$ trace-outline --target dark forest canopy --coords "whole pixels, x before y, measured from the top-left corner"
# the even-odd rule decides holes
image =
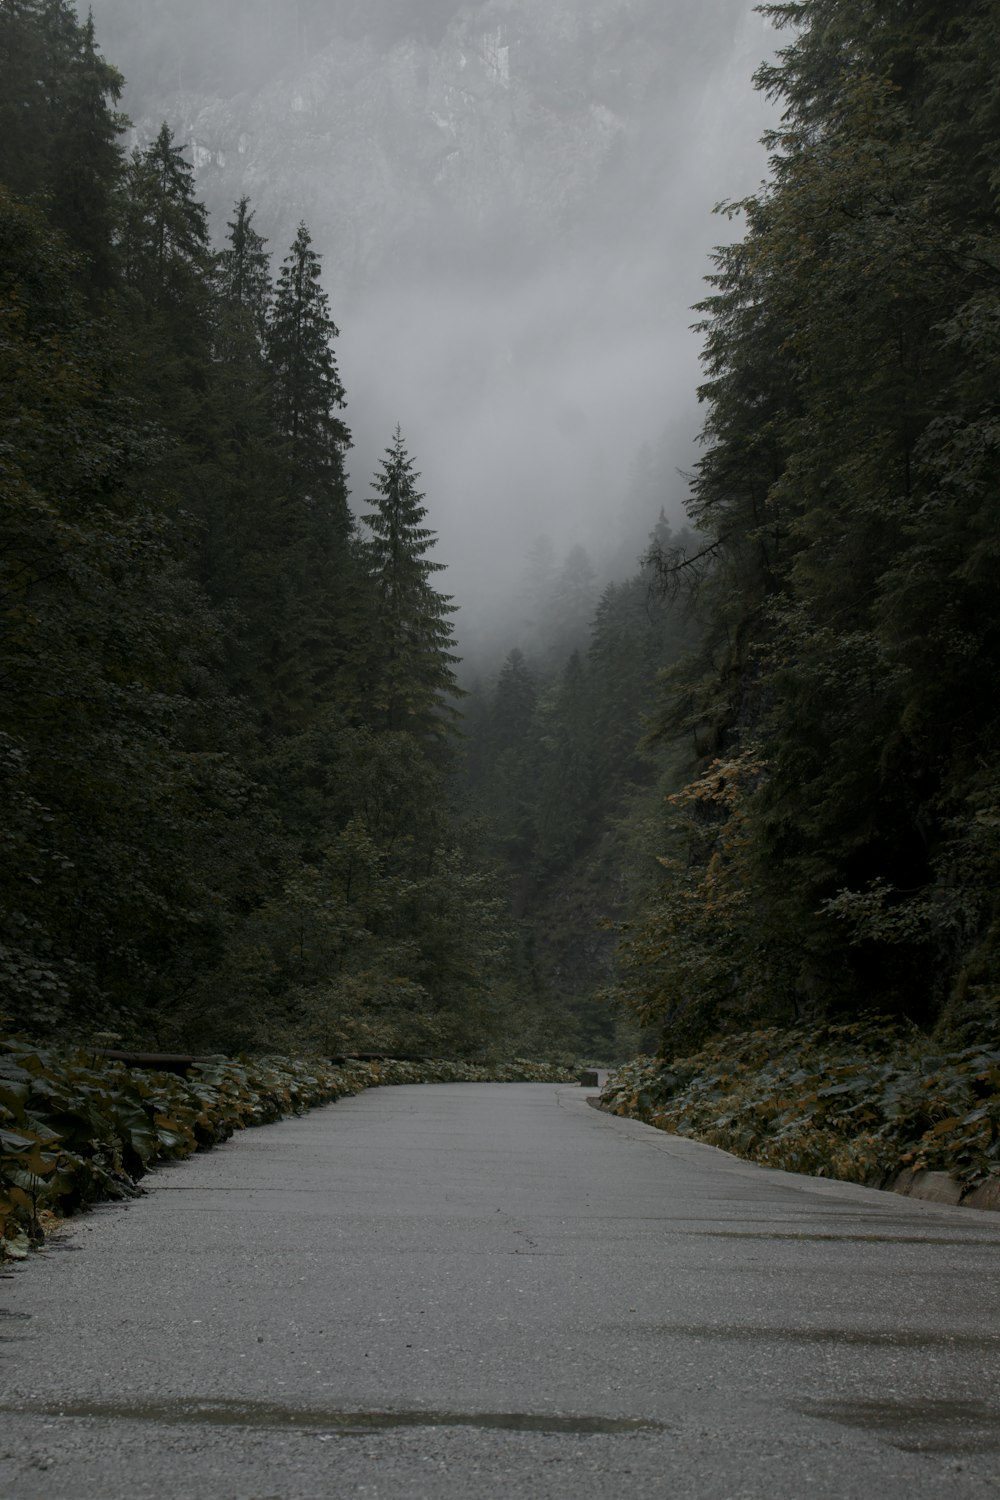
[[[1000,28],[994,4],[874,4],[842,0],[765,7],[788,43],[757,81],[784,109],[765,186],[727,211],[743,237],[717,252],[705,303],[704,450],[692,483],[689,532],[658,524],[639,572],[602,587],[583,549],[533,544],[508,652],[493,680],[456,692],[452,602],[442,593],[415,462],[398,430],[355,515],[348,494],[350,372],[338,368],[334,315],[307,224],[275,268],[245,198],[224,227],[208,223],[187,157],[167,128],[128,156],[117,106],[123,81],[65,0],[0,0],[0,972],[6,1023],[86,1041],[102,1029],[143,1044],[464,1053],[579,1049],[609,1055],[632,1040],[676,1050],[722,1028],[878,1010],[973,1037],[997,1014],[1000,849],[998,448],[1000,115],[991,70]],[[419,13],[444,25],[447,5]]]
[[[663,849],[668,874],[628,939],[623,987],[674,1040],[757,1016],[822,1015],[878,1006],[925,1025],[975,1026],[996,1007],[998,975],[1000,570],[998,564],[997,324],[1000,311],[1000,115],[989,63],[1000,41],[1000,16],[992,3],[924,4],[818,0],[765,8],[789,42],[757,82],[783,105],[782,127],[771,137],[771,181],[733,210],[747,226],[742,241],[718,252],[704,315],[707,424],[690,513],[709,541],[707,573],[668,555],[661,560],[666,583],[697,573],[705,631],[699,660],[668,683],[656,729],[666,739],[685,721],[704,750],[697,777],[673,798]]]
[[[186,157],[165,126],[145,150],[121,151],[120,78],[100,57],[91,28],[58,0],[11,0],[0,7],[4,118],[0,225],[3,336],[2,559],[2,947],[5,1018],[16,1026],[85,1038],[102,1029],[164,1045],[183,1040],[228,1048],[283,1040],[328,1049],[471,1051],[546,1043],[517,1005],[500,883],[447,803],[454,747],[449,603],[433,589],[429,531],[411,526],[402,541],[414,588],[404,611],[385,609],[384,478],[377,477],[372,529],[357,524],[347,503],[345,395],[334,353],[337,332],[305,225],[274,278],[248,202],[237,204],[218,252]],[[390,461],[405,477],[412,465],[398,433]],[[70,129],[73,108],[88,127]]]

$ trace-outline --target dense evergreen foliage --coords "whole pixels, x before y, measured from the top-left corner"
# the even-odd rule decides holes
[[[502,895],[472,836],[448,811],[449,753],[456,716],[449,601],[435,591],[413,468],[397,435],[365,539],[347,506],[345,394],[333,348],[337,333],[307,227],[302,224],[275,281],[247,199],[236,204],[223,248],[216,253],[189,162],[167,127],[127,159],[119,147],[121,80],[64,0],[5,0],[0,9],[4,109],[0,166],[2,594],[2,962],[6,1022],[34,1033],[86,1038],[102,1027],[143,1042],[258,1047],[275,1038],[313,1048],[478,1053],[552,1040],[517,1004]]]
[[[436,538],[422,523],[427,517],[422,495],[416,488],[417,476],[398,429],[374,480],[374,510],[363,517],[371,535],[365,546],[366,572],[375,592],[376,612],[372,625],[366,689],[373,720],[387,730],[404,732],[427,744],[445,738],[456,715],[453,703],[459,692],[453,669],[457,659],[453,651],[450,619],[455,607],[432,587],[431,576],[444,567],[425,556]]]
[[[699,657],[666,686],[658,731],[695,733],[704,753],[674,797],[659,849],[667,872],[627,938],[622,987],[672,1047],[751,1019],[848,1014],[872,1005],[923,1025],[962,1026],[996,1005],[998,978],[998,634],[996,332],[1000,298],[1000,122],[988,62],[998,43],[997,7],[975,0],[953,5],[813,0],[764,8],[793,38],[757,82],[785,107],[766,186],[734,209],[746,220],[744,239],[720,251],[705,304],[707,443],[694,485],[692,517],[707,539],[699,558],[660,553],[664,586],[695,580],[707,629]]]
[[[275,277],[249,201],[240,199],[216,249],[190,163],[167,127],[126,157],[118,75],[66,0],[0,0],[0,960],[6,1021],[29,1032],[84,1040],[100,1027],[144,1043],[464,1054],[573,1048],[607,1055],[634,1041],[687,1051],[713,1033],[795,1019],[810,1025],[872,1009],[974,1042],[1000,990],[1000,801],[997,334],[1000,323],[1000,118],[990,65],[1000,39],[995,5],[813,0],[764,7],[790,40],[757,81],[784,109],[765,186],[728,210],[744,237],[718,251],[704,304],[706,426],[685,531],[657,522],[645,563],[602,587],[583,548],[533,544],[505,655],[492,681],[457,687],[452,600],[440,591],[419,476],[397,428],[358,520],[349,503],[347,396],[320,258],[303,223]],[[635,482],[655,493],[648,455]]]
[[[634,1043],[634,1026],[623,1026],[605,996],[614,971],[614,922],[625,918],[657,865],[643,834],[660,803],[662,780],[672,756],[642,741],[659,676],[682,655],[699,630],[691,613],[661,596],[651,564],[644,565],[631,579],[607,585],[595,606],[593,571],[583,548],[575,545],[560,568],[550,541],[540,537],[527,555],[522,643],[508,652],[492,685],[475,687],[466,710],[467,755],[465,795],[481,817],[490,852],[504,864],[519,938],[521,988],[536,1006],[561,1005],[561,1029],[583,1052],[609,1057]],[[662,515],[650,540],[656,548],[691,545],[689,531],[674,537]]]

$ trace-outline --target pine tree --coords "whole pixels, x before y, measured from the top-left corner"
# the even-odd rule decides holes
[[[123,88],[122,76],[98,54],[92,18],[81,26],[67,0],[1,0],[0,19],[0,180],[19,196],[45,198],[53,221],[87,260],[86,283],[90,293],[106,292],[113,280],[112,234],[115,196],[123,165],[119,139],[125,120],[114,110]]]
[[[554,582],[554,592],[549,617],[549,631],[547,665],[554,670],[559,670],[572,652],[586,649],[591,621],[598,594],[595,572],[588,553],[581,545],[577,544],[570,549]]]
[[[198,575],[214,599],[236,605],[242,621],[241,640],[231,662],[233,686],[243,689],[251,652],[248,635],[258,635],[269,610],[260,588],[281,549],[277,519],[283,482],[281,444],[275,430],[270,376],[265,361],[266,322],[272,294],[265,240],[253,230],[249,200],[243,197],[236,206],[236,214],[217,260],[210,378],[203,402],[205,466],[200,512],[203,528]]]
[[[47,79],[51,76],[52,60],[45,57],[40,24],[40,0],[0,0],[0,78],[4,79],[0,93],[0,179],[12,192],[25,197],[38,190],[46,181],[49,134]]]
[[[21,1026],[65,1025],[73,1033],[121,1018],[152,1036],[169,1022],[166,1008],[214,952],[244,834],[231,841],[243,784],[226,752],[238,738],[238,717],[216,692],[213,669],[219,641],[218,623],[177,560],[178,539],[146,489],[150,446],[134,425],[133,372],[121,366],[118,331],[92,316],[76,283],[80,263],[41,214],[0,192],[0,251],[7,295],[0,303],[0,707],[4,731],[0,739],[0,971],[7,1009]],[[249,884],[245,865],[237,879],[243,893]]]
[[[279,273],[268,335],[268,355],[273,381],[276,420],[280,433],[290,442],[295,476],[303,493],[315,499],[318,491],[343,484],[343,454],[350,445],[350,432],[336,413],[347,405],[332,345],[339,332],[330,314],[329,299],[322,286],[319,256],[313,251],[311,237],[305,223],[300,223],[297,235]]]
[[[556,580],[555,551],[554,545],[549,535],[543,534],[534,539],[525,557],[524,570],[517,601],[519,618],[518,623],[521,645],[532,655],[541,657],[545,652],[551,632]]]
[[[537,734],[536,716],[538,699],[538,687],[536,678],[523,652],[515,647],[508,654],[503,663],[498,677],[491,710],[490,739],[494,754],[526,747]]]
[[[539,806],[539,776],[541,760],[540,729],[538,718],[538,687],[534,674],[520,649],[514,648],[508,654],[501,668],[492,701],[488,736],[486,805],[494,825],[499,849],[514,870],[523,878],[530,867],[536,843]]]
[[[60,112],[63,102],[66,76],[75,55],[79,31],[74,12],[65,0],[0,0],[0,125],[0,180],[21,197],[45,194],[52,186],[53,146],[60,129]]]
[[[278,488],[267,521],[268,554],[261,554],[261,599],[255,617],[266,633],[257,653],[259,692],[272,733],[297,732],[333,701],[350,713],[357,699],[361,597],[354,522],[348,506],[344,455],[350,444],[350,432],[338,412],[347,404],[332,345],[338,333],[320,277],[320,263],[305,225],[301,225],[278,277],[267,334],[266,360],[270,385]],[[238,213],[235,232],[243,233],[248,285],[252,287],[255,248]]]
[[[253,227],[254,212],[246,195],[235,204],[235,218],[228,223],[229,236],[218,257],[217,284],[219,294],[226,309],[253,331],[261,348],[265,346],[273,297],[269,255],[265,247],[267,242]]]
[[[452,651],[453,633],[449,617],[456,612],[448,597],[437,592],[429,580],[444,567],[425,556],[436,535],[422,524],[428,514],[417,486],[418,477],[397,426],[393,442],[373,479],[375,510],[363,516],[371,534],[364,547],[368,576],[373,586],[376,610],[369,661],[369,686],[372,723],[389,730],[404,730],[423,740],[445,740],[457,717],[453,701],[460,695],[453,668],[458,659]]]
[[[541,867],[564,869],[579,851],[586,836],[595,825],[597,811],[594,745],[592,739],[593,708],[587,675],[578,652],[574,651],[568,660],[557,689],[553,694],[543,727],[544,761],[538,783],[538,859]]]
[[[196,196],[193,171],[165,122],[153,143],[144,151],[136,150],[131,157],[124,187],[121,252],[126,283],[143,298],[148,308],[170,313],[196,308],[202,319],[207,310],[212,262],[206,210]]]
[[[89,15],[78,35],[72,56],[64,76],[53,147],[52,181],[52,220],[88,261],[88,282],[97,293],[106,292],[115,281],[116,265],[113,242],[116,221],[116,195],[124,169],[124,156],[119,139],[126,122],[116,110],[125,83],[118,71],[105,61],[97,49],[93,17]]]

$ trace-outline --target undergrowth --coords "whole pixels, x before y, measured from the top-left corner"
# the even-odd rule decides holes
[[[158,1162],[182,1159],[227,1139],[238,1129],[272,1122],[378,1085],[442,1082],[571,1082],[576,1075],[552,1065],[521,1060],[492,1066],[447,1062],[351,1061],[337,1065],[317,1059],[209,1059],[190,1068],[185,1075],[140,1070],[82,1053],[66,1054],[10,1039],[0,1042],[0,1258],[21,1258],[44,1239],[43,1223],[101,1201],[136,1196],[140,1179]]]
[[[1000,1052],[995,1045],[973,1045],[949,1051],[920,1034],[903,1032],[888,1018],[873,1017],[849,1024],[762,1030],[716,1040],[690,1056],[669,1061],[645,1056],[623,1066],[610,1077],[601,1095],[602,1107],[672,1133],[689,1136],[766,1166],[883,1187],[906,1168],[947,1170],[971,1189],[1000,1173]]]

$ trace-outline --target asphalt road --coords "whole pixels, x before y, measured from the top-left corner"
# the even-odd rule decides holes
[[[294,1121],[245,1133],[221,1149],[155,1175],[146,1198],[80,1219],[64,1240],[0,1281],[0,1493],[21,1500],[310,1500],[329,1497],[675,1500],[917,1500],[999,1495],[1000,1215],[950,1209],[762,1169],[589,1108],[584,1090],[543,1085],[456,1085],[376,1090]]]

